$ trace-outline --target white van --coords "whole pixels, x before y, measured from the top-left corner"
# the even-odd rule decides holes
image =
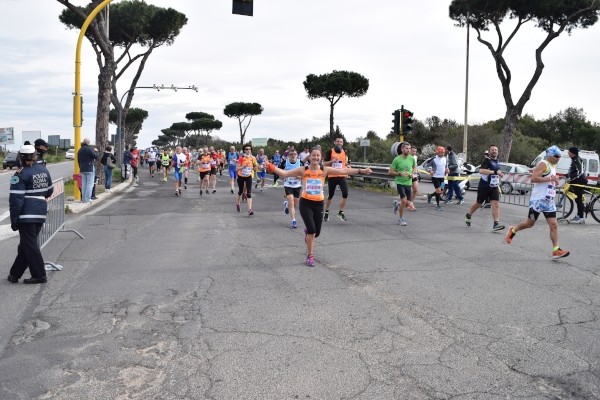
[[[582,165],[583,169],[586,173],[589,184],[596,185],[598,181],[599,169],[599,155],[594,151],[579,150],[579,156],[582,160]],[[568,150],[561,150],[561,158],[557,165],[557,172],[559,176],[563,176],[567,175],[571,164],[571,160],[568,155]],[[533,160],[530,166],[533,168],[545,157],[545,150]]]

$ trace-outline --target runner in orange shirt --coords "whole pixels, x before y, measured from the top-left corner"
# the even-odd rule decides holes
[[[289,170],[280,169],[269,163],[266,167],[270,173],[275,173],[284,178],[298,176],[302,178],[304,188],[300,199],[299,210],[305,226],[305,241],[307,248],[307,252],[306,265],[312,267],[316,264],[313,253],[315,237],[319,237],[323,220],[324,200],[324,194],[323,189],[326,176],[330,174],[340,174],[349,175],[364,174],[368,175],[372,172],[370,168],[363,169],[353,168],[341,168],[321,166],[322,152],[321,147],[314,147],[311,151],[309,157],[310,164],[307,168],[303,166]]]

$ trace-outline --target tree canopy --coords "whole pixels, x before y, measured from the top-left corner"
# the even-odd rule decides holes
[[[488,48],[495,62],[496,71],[502,87],[506,108],[505,121],[499,158],[503,161],[507,161],[511,152],[512,142],[516,132],[518,121],[522,114],[525,105],[531,97],[532,91],[541,76],[544,66],[541,55],[549,43],[565,31],[569,33],[576,28],[588,28],[597,22],[600,11],[600,2],[596,0],[548,0],[540,1],[522,0],[500,1],[478,0],[452,0],[449,9],[449,17],[456,21],[458,26],[472,26],[477,33],[477,40]],[[505,50],[522,26],[529,22],[533,22],[547,34],[534,53],[536,66],[528,83],[518,100],[514,101],[510,85],[512,80],[512,74],[505,56]],[[507,35],[502,32],[501,25],[507,19],[516,20],[516,25]],[[496,35],[496,45],[492,44],[489,40],[483,38],[483,33],[490,30],[491,26]]]
[[[108,136],[108,116],[111,102],[115,108],[120,109],[125,120],[133,98],[136,87],[146,63],[155,48],[165,45],[172,45],[187,21],[186,16],[171,8],[162,8],[147,4],[141,0],[124,0],[112,4],[110,10],[108,36],[106,29],[106,21],[104,13],[99,13],[94,19],[86,32],[86,37],[92,45],[100,71],[99,77],[98,102],[96,120],[96,143],[103,147]],[[83,7],[76,6],[68,0],[56,0],[67,8],[59,15],[59,20],[69,29],[81,29],[82,24],[93,9],[100,4],[101,0],[94,0]],[[137,68],[133,80],[128,84],[129,91],[124,105],[120,104],[117,88],[117,81],[126,71],[137,63]],[[134,133],[124,125],[125,141],[132,142]],[[114,47],[122,48],[122,53],[116,57]],[[132,49],[143,48],[141,53],[135,54]]]
[[[359,97],[365,95],[369,87],[369,80],[360,74],[354,72],[333,70],[333,72],[320,75],[311,74],[307,75],[306,79],[303,83],[309,99],[326,98],[330,104],[330,136],[333,141],[334,133],[334,107],[342,97]]]
[[[232,118],[237,118],[240,131],[240,143],[245,143],[245,138],[246,132],[252,120],[252,116],[260,115],[264,110],[262,106],[258,103],[253,103],[236,102],[228,104],[225,108],[223,112],[227,117]],[[247,123],[244,125],[245,120],[248,119]]]

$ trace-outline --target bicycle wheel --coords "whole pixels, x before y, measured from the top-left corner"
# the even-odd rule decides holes
[[[590,204],[589,208],[589,212],[596,221],[600,223],[600,198],[599,196],[595,196]]]
[[[565,220],[570,216],[573,210],[573,200],[568,197],[565,193],[561,191],[555,197],[555,201],[557,210],[556,212],[558,221]]]

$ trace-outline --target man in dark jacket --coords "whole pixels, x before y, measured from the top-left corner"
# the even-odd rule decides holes
[[[568,151],[568,154],[571,159],[571,165],[567,177],[571,185],[576,185],[570,187],[570,191],[577,195],[575,201],[577,208],[577,215],[569,222],[573,224],[585,224],[583,197],[584,188],[579,185],[587,185],[587,179],[585,178],[585,174],[583,170],[581,158],[578,156],[579,152],[579,148],[575,147],[571,147]]]
[[[41,164],[46,167],[46,162],[44,159],[44,155],[48,150],[49,147],[47,142],[44,140],[40,138],[41,139],[37,139],[34,143],[34,146],[37,153],[37,157],[36,162],[37,164]]]
[[[17,171],[10,181],[9,207],[10,211],[11,227],[13,231],[19,231],[20,239],[17,255],[11,268],[7,280],[12,283],[17,283],[29,266],[32,278],[24,279],[23,283],[34,284],[43,283],[47,281],[43,258],[38,242],[38,236],[46,219],[47,209],[47,198],[51,196],[53,192],[52,180],[49,172],[43,165],[35,163],[36,153],[34,146],[26,145],[20,149],[20,156],[23,167]]]
[[[448,164],[447,164],[449,172],[448,175],[448,187],[446,204],[452,204],[452,197],[454,193],[458,201],[457,204],[460,205],[464,203],[464,201],[459,184],[459,180],[457,179],[460,175],[459,169],[458,158],[456,154],[453,151],[452,147],[449,144],[446,148]]]
[[[77,154],[77,158],[80,170],[80,174],[82,179],[82,202],[86,203],[90,201],[92,195],[92,191],[94,183],[95,169],[94,162],[100,157],[96,148],[92,149],[90,145],[90,138],[85,138]]]

